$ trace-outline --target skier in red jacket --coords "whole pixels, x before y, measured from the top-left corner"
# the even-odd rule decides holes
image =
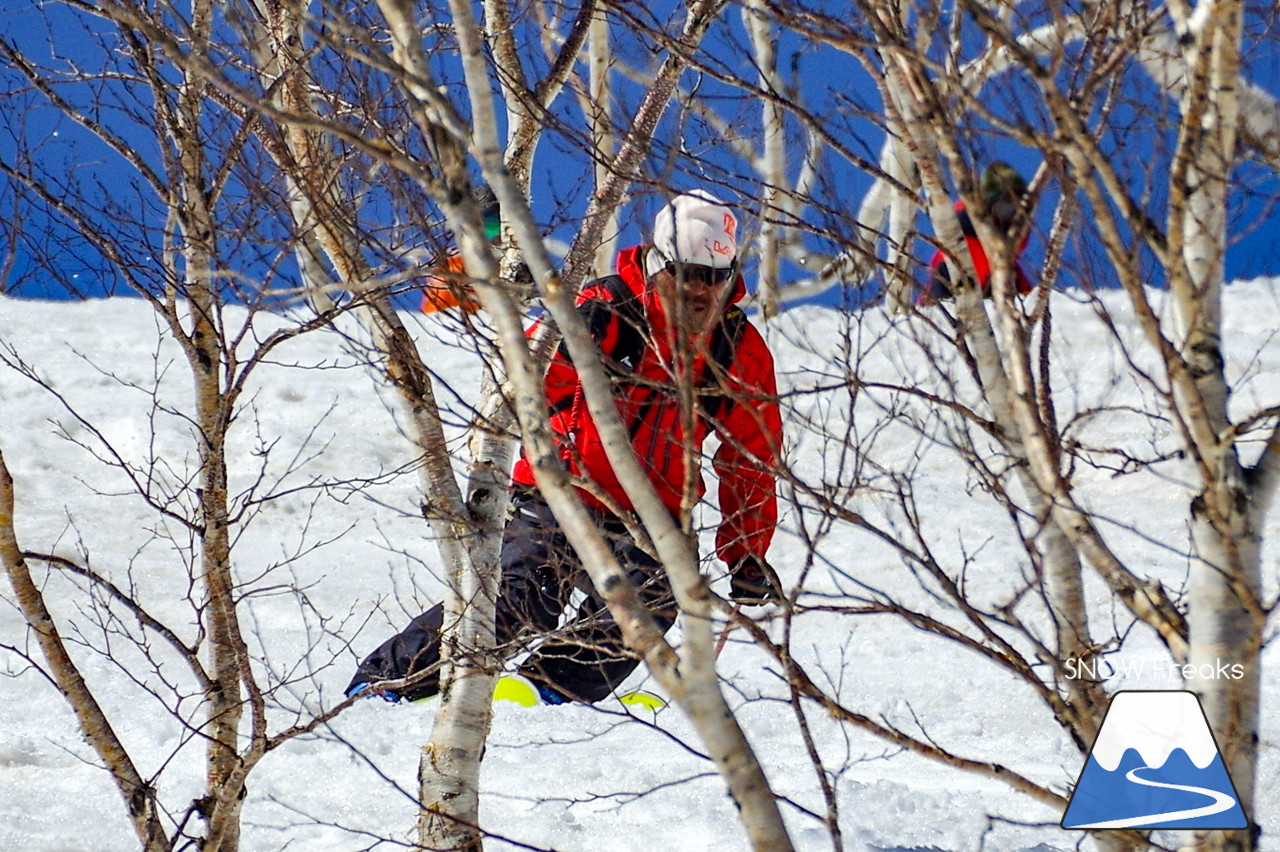
[[[1012,234],[1022,225],[1026,215],[1027,183],[1017,171],[1004,162],[996,161],[986,168],[982,176],[980,186],[992,225],[1005,234]],[[981,290],[985,297],[990,295],[990,266],[985,250],[962,200],[954,205]],[[938,250],[931,259],[928,281],[915,300],[918,306],[926,306],[952,297],[950,272],[945,252]],[[1018,293],[1024,295],[1032,290],[1031,283],[1017,260],[1026,248],[1028,236],[1024,235],[1015,249],[1015,285]]]
[[[735,304],[746,294],[737,256],[736,216],[708,193],[695,191],[675,197],[656,217],[653,244],[625,249],[617,259],[616,274],[584,285],[577,308],[598,343],[605,366],[615,379],[616,405],[635,452],[665,506],[675,515],[702,495],[700,447],[713,432],[721,439],[712,464],[719,478],[720,524],[716,540],[717,556],[730,567],[730,597],[739,604],[756,605],[783,600],[781,584],[765,558],[777,520],[774,470],[782,441],[772,356],[763,338]],[[615,690],[640,661],[625,650],[621,632],[587,578],[581,564],[536,487],[530,463],[522,457],[513,471],[513,514],[504,532],[496,626],[499,646],[509,658],[539,638],[543,639],[520,668],[547,703],[596,702]],[[598,429],[587,409],[576,369],[562,346],[545,377],[551,424],[559,440],[561,455],[617,557],[663,630],[674,624],[676,611],[668,579],[659,564],[633,541],[623,521],[633,507],[606,457]],[[416,700],[436,693],[443,608],[438,604],[362,662],[346,693],[357,694],[377,682],[427,672],[416,684],[383,696]],[[557,630],[575,588],[587,593],[576,614]],[[694,387],[694,411],[689,411],[679,389]]]

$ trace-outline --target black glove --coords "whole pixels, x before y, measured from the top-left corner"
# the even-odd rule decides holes
[[[731,581],[730,598],[736,603],[748,606],[764,605],[771,603],[780,603],[786,598],[776,572],[764,561],[751,556],[741,558],[730,566]]]

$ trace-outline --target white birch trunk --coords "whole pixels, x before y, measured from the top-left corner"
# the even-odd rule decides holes
[[[236,584],[232,574],[230,526],[228,511],[226,438],[230,415],[223,385],[224,356],[220,331],[215,321],[218,310],[213,263],[217,235],[207,192],[201,121],[207,82],[189,74],[179,86],[174,125],[170,130],[179,168],[179,186],[174,200],[176,219],[180,225],[183,291],[191,314],[186,320],[182,342],[192,372],[199,461],[200,552],[198,558],[207,621],[210,686],[208,694],[207,765],[206,849],[231,851],[239,848],[242,779],[240,746],[241,724],[245,709],[244,686],[251,684],[251,673],[236,610]],[[212,2],[201,0],[191,7],[192,52],[204,55],[212,25]],[[184,326],[181,316],[169,317],[174,327]]]
[[[690,716],[740,807],[754,849],[790,849],[776,801],[750,748],[721,696],[715,675],[709,589],[697,569],[697,550],[680,532],[639,467],[618,416],[610,382],[596,358],[596,347],[573,306],[573,291],[557,278],[527,209],[497,156],[496,129],[476,45],[468,45],[462,34],[469,30],[470,8],[463,0],[450,0],[473,104],[475,154],[501,203],[515,214],[511,223],[537,281],[546,282],[548,306],[561,328],[580,374],[593,417],[602,431],[610,460],[628,490],[666,568],[685,619],[686,655],[677,660],[564,480],[546,424],[546,403],[540,375],[512,306],[480,277],[475,290],[496,326],[515,395],[528,457],[533,461],[539,485],[601,595],[622,628],[629,647],[641,655],[678,705]],[[613,207],[638,168],[655,124],[672,92],[685,60],[674,53],[665,59],[605,188],[597,194],[568,260],[569,275],[581,274],[598,241],[604,211]],[[687,48],[695,45],[722,4],[714,0],[691,7],[682,38]]]
[[[1175,343],[1195,384],[1195,395],[1175,392],[1175,406],[1209,428],[1194,434],[1202,489],[1192,504],[1193,557],[1188,592],[1190,643],[1188,687],[1198,693],[1246,815],[1252,813],[1256,768],[1260,675],[1258,663],[1266,617],[1260,602],[1260,541],[1250,485],[1240,464],[1227,409],[1229,392],[1221,347],[1221,299],[1225,264],[1227,196],[1239,125],[1238,87],[1244,8],[1238,0],[1199,3],[1193,13],[1176,3],[1171,7],[1183,39],[1187,72],[1182,101],[1183,122],[1170,187],[1170,253],[1178,263],[1169,272],[1174,303]],[[1202,849],[1252,850],[1255,830],[1230,832],[1189,832],[1186,839]],[[1242,678],[1230,677],[1234,664],[1243,667]]]
[[[1146,336],[1164,360],[1173,392],[1174,412],[1189,452],[1190,480],[1200,483],[1191,511],[1193,555],[1188,596],[1188,648],[1178,663],[1189,663],[1187,685],[1199,693],[1246,813],[1250,813],[1256,755],[1259,674],[1257,661],[1265,615],[1259,605],[1258,530],[1274,488],[1263,488],[1263,471],[1275,463],[1270,448],[1251,477],[1241,468],[1227,411],[1229,390],[1223,370],[1220,305],[1226,242],[1227,189],[1239,131],[1247,128],[1249,144],[1265,153],[1276,112],[1240,80],[1241,4],[1234,2],[1169,5],[1181,40],[1157,28],[1146,36],[1137,53],[1145,69],[1181,101],[1183,116],[1170,184],[1167,245],[1152,245],[1168,274],[1174,305],[1174,333],[1167,338],[1139,280],[1130,272],[1118,222],[1112,221],[1111,201],[1119,201],[1123,214],[1133,222],[1123,186],[1073,109],[1052,90],[1046,89],[1055,120],[1066,137],[1064,149],[1099,220],[1102,241],[1130,297]],[[1249,830],[1229,833],[1189,833],[1186,842],[1198,849],[1250,849],[1256,839]],[[1242,93],[1260,115],[1258,122],[1243,121],[1238,104]],[[1233,664],[1240,664],[1243,677],[1223,676]]]
[[[776,70],[777,61],[776,34],[769,21],[765,0],[748,0],[743,10],[758,71],[758,83],[762,90],[776,97],[762,99],[762,152],[760,174],[763,184],[760,206],[758,289],[762,315],[766,320],[776,315],[779,305],[778,293],[781,270],[781,244],[784,229],[776,222],[782,211],[780,196],[786,185],[786,163],[785,110],[776,98],[781,96],[781,86]]]
[[[892,311],[896,313],[904,313],[912,307],[915,276],[913,247],[910,243],[918,210],[916,193],[921,186],[908,150],[897,134],[892,131],[894,124],[890,122],[891,132],[882,149],[880,165],[885,174],[906,189],[899,189],[882,180],[888,197],[888,225],[886,237],[886,261],[889,271],[886,282],[886,298]]]
[[[491,723],[491,697],[499,666],[495,653],[495,604],[499,580],[498,569],[510,452],[502,443],[480,440],[474,462],[465,505],[450,472],[447,488],[424,490],[428,496],[448,494],[448,505],[468,518],[469,531],[457,530],[472,542],[447,558],[448,593],[445,600],[446,622],[455,626],[441,637],[440,698],[430,737],[422,750],[419,766],[420,807],[418,841],[420,848],[474,850],[482,848],[479,808],[480,759]],[[412,4],[395,0],[380,0],[379,5],[392,34],[392,56],[406,71],[405,85],[425,106],[434,102],[424,82],[431,79],[422,55]],[[471,209],[476,228],[466,235],[455,228],[466,266],[481,276],[496,278],[496,271],[479,232],[479,210]],[[451,149],[445,117],[426,108],[425,122],[440,131],[437,155],[447,155]],[[478,40],[476,31],[459,22],[459,38]],[[441,439],[440,449],[441,476],[445,476],[449,457]],[[482,257],[489,259],[486,267],[477,270],[476,261]],[[484,410],[495,413],[499,407],[491,402]],[[432,398],[431,412],[438,411]]]
[[[385,361],[388,375],[404,400],[412,434],[426,461],[421,470],[424,512],[435,533],[445,565],[447,622],[457,626],[442,638],[441,700],[431,739],[424,748],[420,769],[421,812],[418,831],[425,847],[479,849],[479,759],[490,723],[492,686],[496,673],[494,621],[498,563],[510,452],[502,443],[476,446],[465,500],[455,480],[430,377],[406,328],[383,297],[375,297],[359,312]],[[348,204],[336,194],[334,158],[318,135],[291,125],[285,137],[297,170],[293,172],[293,212],[300,228],[320,246],[344,289],[359,293],[367,292],[372,281],[355,238],[341,223],[356,220],[354,215],[339,215]],[[301,20],[280,3],[265,3],[279,66],[278,98],[285,112],[307,119],[314,118],[305,95],[309,76],[304,60]],[[411,10],[406,17],[388,16],[397,37],[413,29]],[[499,412],[500,404],[486,405],[487,412]]]
[[[501,78],[507,97],[510,135],[505,157],[501,156],[480,35],[469,8],[454,9],[456,30],[473,111],[474,132],[466,138],[449,133],[441,114],[428,108],[420,118],[438,133],[435,144],[442,176],[456,198],[468,184],[463,148],[478,143],[484,147],[477,158],[500,164],[504,218],[529,218],[527,197],[533,155],[542,129],[530,98],[547,107],[560,91],[585,37],[592,12],[586,8],[548,76],[532,91],[520,68],[518,52],[507,25],[507,8],[498,0],[485,5],[489,19],[490,48],[508,73]],[[446,643],[440,707],[420,764],[419,785],[424,808],[419,827],[419,844],[425,848],[481,848],[478,803],[480,760],[491,714],[491,697],[498,661],[483,670],[461,667],[470,657],[450,653]],[[492,608],[498,578],[501,535],[513,442],[508,438],[509,408],[500,393],[501,379],[486,379],[482,429],[472,437],[473,465],[467,504],[484,533],[471,551],[473,573],[455,578],[461,610],[449,614],[462,620],[456,634],[445,639],[474,649],[481,637],[471,635],[471,619],[484,629],[486,647],[493,648]],[[479,221],[479,211],[446,199],[441,203],[483,305],[495,311],[507,296],[493,284],[500,278]],[[432,92],[422,83],[431,77],[414,27],[412,5],[393,1],[379,3],[393,34],[393,56],[410,72],[404,83],[422,104],[432,104]],[[517,236],[522,246],[542,243],[537,231],[526,229]],[[482,618],[474,596],[486,597]]]
[[[617,146],[613,130],[612,89],[610,82],[612,59],[611,30],[604,9],[599,9],[592,20],[588,44],[589,89],[590,101],[587,110],[594,150],[593,171],[596,192],[600,192],[608,181]],[[599,276],[610,275],[617,250],[620,229],[618,207],[607,210],[599,244],[594,255],[593,274]]]

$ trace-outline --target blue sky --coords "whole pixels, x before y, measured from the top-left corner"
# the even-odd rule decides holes
[[[658,137],[681,142],[657,148],[647,164],[647,176],[676,188],[705,185],[729,201],[751,196],[756,190],[731,152],[729,135],[756,132],[760,106],[715,77],[719,71],[751,76],[741,15],[731,7],[703,44],[713,64],[708,73],[687,71],[681,85],[713,106],[725,126],[713,126],[675,103],[667,110]],[[163,211],[116,154],[31,94],[7,94],[0,158],[20,166],[18,138],[37,164],[59,180],[68,196],[80,191],[120,225],[112,237],[131,242],[136,258],[149,258],[147,246],[159,246],[154,234],[130,233],[125,223],[140,210],[148,227],[159,229]],[[846,53],[806,43],[790,32],[778,39],[784,75],[805,107],[819,116],[852,158],[875,162],[883,133],[867,115],[879,111],[879,95],[865,69]],[[13,186],[0,183],[0,217],[23,224],[24,239],[6,247],[16,253],[8,279],[12,292],[28,297],[71,298],[120,290],[118,281],[95,254],[71,234],[66,222],[34,204],[15,204]],[[1231,228],[1236,240],[1228,257],[1228,276],[1246,278],[1280,273],[1280,255],[1271,236],[1278,221],[1273,199],[1280,197],[1276,176],[1260,166],[1243,162]],[[589,165],[572,135],[550,132],[540,148],[533,183],[534,214],[561,240],[571,239],[591,188]],[[43,12],[29,6],[10,13],[10,38],[21,49],[63,64],[69,59],[92,68],[110,55],[93,35],[104,32],[108,48],[116,48],[110,26],[51,3]],[[806,222],[836,239],[849,234],[851,214],[872,182],[869,175],[848,158],[827,154]],[[390,254],[402,242],[435,247],[448,240],[426,202],[408,216],[390,203],[374,174],[352,188],[370,197],[368,231]],[[1103,140],[1134,165],[1130,177],[1136,192],[1152,191],[1152,207],[1159,209],[1159,165],[1170,140],[1139,134]],[[148,104],[116,91],[103,117],[154,167],[161,163],[154,136],[143,123]],[[1015,147],[975,120],[963,143],[978,167],[997,157],[1008,159],[1029,175],[1040,162],[1040,154]],[[230,249],[240,268],[271,266],[271,253],[287,240],[282,225],[263,225],[265,232]],[[1012,78],[983,92],[986,101],[1006,118],[1038,123],[1033,99],[1022,99],[1019,80]],[[1280,48],[1257,37],[1248,56],[1250,77],[1269,91],[1280,93]],[[661,195],[638,185],[626,221],[622,244],[643,240]],[[1072,244],[1064,284],[1108,284],[1091,274],[1089,234],[1086,228]],[[618,54],[636,67],[655,66],[659,58],[650,40],[617,26]],[[1033,271],[1041,255],[1054,195],[1052,188],[1041,209],[1025,264]],[[630,113],[643,93],[639,83],[619,81],[616,90],[618,116]],[[562,96],[552,113],[562,120],[580,121],[580,109],[572,97]],[[1129,74],[1125,94],[1138,100],[1155,97],[1137,75]],[[797,122],[788,131],[793,175],[804,138]],[[1131,130],[1148,118],[1120,103],[1118,118]],[[272,273],[275,286],[292,285],[294,274],[288,259]],[[82,85],[58,90],[73,100],[87,101],[97,93]],[[436,69],[446,83],[456,84],[456,71],[442,61]],[[40,259],[55,260],[64,280],[40,266]],[[833,250],[830,239],[813,237],[820,250]],[[925,261],[932,250],[922,240],[916,254]],[[825,298],[828,303],[847,301],[847,296],[836,291]],[[1269,26],[1261,13],[1252,20],[1256,29]],[[13,72],[5,72],[5,88],[13,92]],[[799,269],[786,269],[783,277],[802,275]],[[1137,137],[1145,150],[1131,150]],[[1145,172],[1154,161],[1155,175]]]

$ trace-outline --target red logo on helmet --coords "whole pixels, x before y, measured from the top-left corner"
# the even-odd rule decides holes
[[[724,215],[723,228],[728,238],[732,241],[736,239],[736,230],[737,222],[735,217],[730,213],[726,212]]]

